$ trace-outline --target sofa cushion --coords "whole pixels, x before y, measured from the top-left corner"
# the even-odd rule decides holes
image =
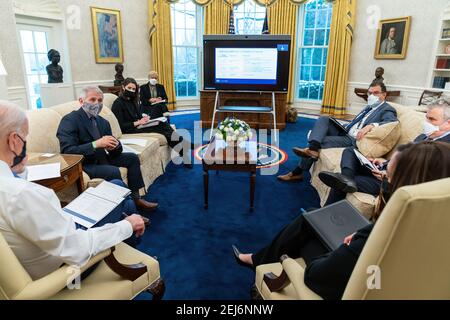
[[[80,108],[80,104],[79,101],[75,101],[77,100],[69,102],[63,104],[57,105],[50,108],[60,114],[61,118],[73,111],[77,110]]]
[[[378,126],[372,129],[369,133],[365,135],[363,139],[357,141],[357,146],[360,152],[367,157],[373,158],[377,158],[385,155],[392,150],[397,143],[400,137],[400,123],[397,121]]]
[[[59,141],[56,136],[57,129],[62,118],[59,113],[51,109],[40,109],[38,110],[27,111],[27,115],[29,122],[29,134],[27,140],[27,147],[29,152],[44,153],[60,153],[60,148]]]
[[[103,108],[100,114],[100,116],[107,120],[110,124],[113,136],[119,139],[122,137],[122,132],[120,128],[120,126],[117,119],[111,109],[106,106],[103,106]]]

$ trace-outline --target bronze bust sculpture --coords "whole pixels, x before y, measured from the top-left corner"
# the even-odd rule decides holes
[[[384,77],[383,79],[384,72],[384,68],[380,67],[378,67],[375,72],[375,77],[376,77],[372,82],[371,87],[374,84],[380,83],[384,83]]]
[[[115,69],[116,73],[115,77],[114,86],[122,86],[125,79],[124,78],[123,74],[124,68],[123,64],[121,64],[119,63],[115,65]]]
[[[51,64],[46,67],[47,72],[48,76],[48,83],[62,83],[63,81],[63,71],[62,67],[58,64],[60,61],[60,54],[57,50],[51,49],[48,53],[48,58],[50,62],[51,60]]]

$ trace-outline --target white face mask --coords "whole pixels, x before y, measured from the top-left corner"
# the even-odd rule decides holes
[[[430,136],[432,134],[437,131],[440,131],[440,127],[432,124],[426,120],[425,121],[423,127],[423,132],[426,136]]]
[[[380,102],[379,97],[372,94],[368,96],[368,100],[367,101],[369,106],[372,106]]]
[[[153,86],[157,84],[158,83],[157,79],[150,79],[149,81],[152,86],[153,84]]]

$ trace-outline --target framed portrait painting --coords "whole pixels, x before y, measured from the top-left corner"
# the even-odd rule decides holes
[[[411,21],[411,17],[403,17],[401,18],[380,20],[377,35],[375,54],[375,59],[405,59],[407,52],[410,28]]]
[[[123,50],[122,39],[121,16],[119,10],[106,9],[94,7],[91,7],[91,12],[93,33],[96,63],[123,63]]]

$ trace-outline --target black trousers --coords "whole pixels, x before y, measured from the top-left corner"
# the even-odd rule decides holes
[[[345,131],[337,125],[327,116],[321,116],[316,122],[311,132],[309,139],[309,148],[312,150],[317,150],[329,148],[350,147],[356,145],[356,140],[348,135]],[[309,171],[315,161],[310,158],[302,158],[299,163],[296,169],[293,171],[294,175],[298,175],[305,171]]]
[[[255,267],[262,264],[279,262],[282,255],[286,254],[292,258],[303,258],[307,264],[313,259],[324,254],[330,252],[320,241],[313,231],[306,222],[302,215],[301,215],[283,229],[272,241],[268,246],[260,250],[252,256],[253,264]]]
[[[84,171],[88,174],[90,178],[101,178],[107,181],[116,180],[116,179],[121,180],[122,178],[120,172],[119,167],[123,167],[127,168],[127,172],[128,186],[131,191],[135,193],[145,186],[142,176],[140,165],[140,161],[137,155],[133,153],[123,153],[118,156],[114,157],[106,157],[109,164],[105,165],[91,164],[84,164],[83,167]]]
[[[374,176],[369,169],[362,165],[356,156],[352,147],[345,149],[342,155],[341,162],[341,173],[355,180],[357,186],[358,192],[366,193],[375,196],[379,194],[381,186],[381,182]],[[346,198],[346,193],[342,191],[331,189],[329,196],[326,201],[325,205],[328,205],[337,202]]]

